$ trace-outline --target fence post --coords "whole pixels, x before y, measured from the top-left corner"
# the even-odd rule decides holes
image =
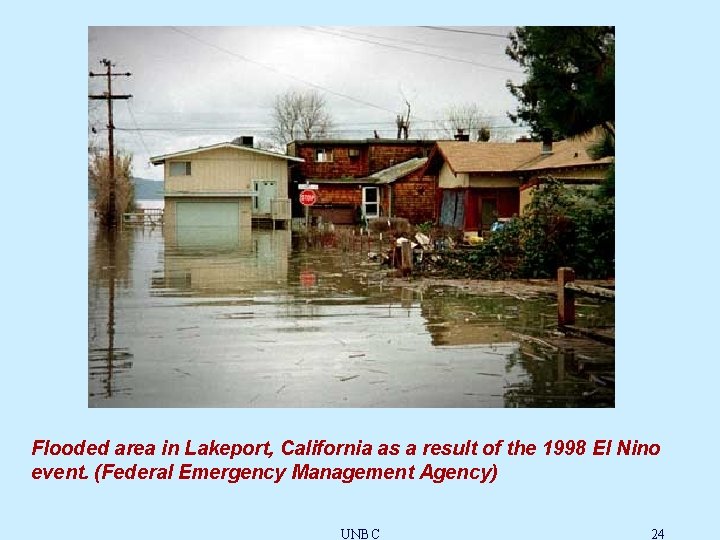
[[[412,256],[412,250],[410,241],[406,240],[405,242],[401,243],[401,271],[403,276],[407,276],[411,274],[413,265]]]
[[[566,289],[565,285],[575,281],[575,274],[573,269],[569,267],[560,267],[557,274],[558,288],[558,326],[575,325],[575,296],[574,291]]]

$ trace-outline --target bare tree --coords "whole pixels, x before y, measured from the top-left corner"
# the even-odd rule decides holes
[[[277,144],[284,146],[293,140],[301,138],[308,140],[327,135],[332,125],[332,119],[330,114],[327,110],[327,104],[325,98],[316,90],[307,91],[289,90],[284,93],[276,96],[273,106],[273,139]]]
[[[444,109],[443,114],[443,120],[436,123],[436,129],[438,134],[438,138],[451,139],[461,130],[473,140],[488,141],[491,135],[489,118],[477,104],[470,103],[451,105]]]

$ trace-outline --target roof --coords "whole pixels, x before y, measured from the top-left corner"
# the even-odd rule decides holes
[[[342,145],[366,145],[370,144],[387,145],[425,145],[430,146],[434,144],[435,140],[414,139],[378,138],[370,137],[371,138],[357,139],[296,139],[287,144],[294,144],[306,146],[319,146]]]
[[[436,151],[440,153],[454,173],[529,171],[580,166],[590,166],[609,163],[613,158],[593,159],[588,153],[588,149],[595,140],[586,136],[553,143],[552,152],[542,153],[542,143],[533,142],[500,143],[486,142],[438,141]]]
[[[388,184],[393,182],[400,178],[409,174],[424,166],[428,158],[424,157],[420,158],[416,157],[404,162],[399,163],[390,167],[377,172],[367,177],[367,179],[375,179],[377,184]]]
[[[384,185],[392,183],[401,178],[423,167],[429,158],[425,157],[421,158],[417,157],[394,165],[366,177],[355,177],[321,178],[315,178],[307,179],[307,183],[334,184],[373,184]]]
[[[186,156],[210,150],[222,149],[226,148],[239,150],[265,156],[284,159],[290,161],[299,162],[303,162],[305,159],[269,151],[251,147],[235,144],[231,142],[224,142],[208,146],[195,148],[164,155],[156,156],[150,158],[151,163],[155,165],[162,164],[167,160]]]

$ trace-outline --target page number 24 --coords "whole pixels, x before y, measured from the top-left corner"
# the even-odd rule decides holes
[[[659,529],[652,529],[652,540],[664,540],[664,533],[663,529],[657,530]]]

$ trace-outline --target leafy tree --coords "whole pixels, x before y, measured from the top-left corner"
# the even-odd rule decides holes
[[[507,87],[520,103],[516,112],[508,114],[513,122],[521,121],[527,123],[536,137],[544,129],[551,129],[556,137],[568,137],[583,134],[598,126],[603,126],[610,137],[614,138],[615,102],[614,66],[615,60],[615,29],[611,26],[577,27],[526,27],[518,27],[509,37],[511,42],[505,53],[524,68],[527,78],[524,83],[517,85],[508,80]]]
[[[273,106],[273,140],[278,144],[284,147],[287,143],[300,138],[308,140],[326,135],[332,125],[332,118],[327,109],[326,99],[316,90],[308,91],[289,90],[276,97]]]

